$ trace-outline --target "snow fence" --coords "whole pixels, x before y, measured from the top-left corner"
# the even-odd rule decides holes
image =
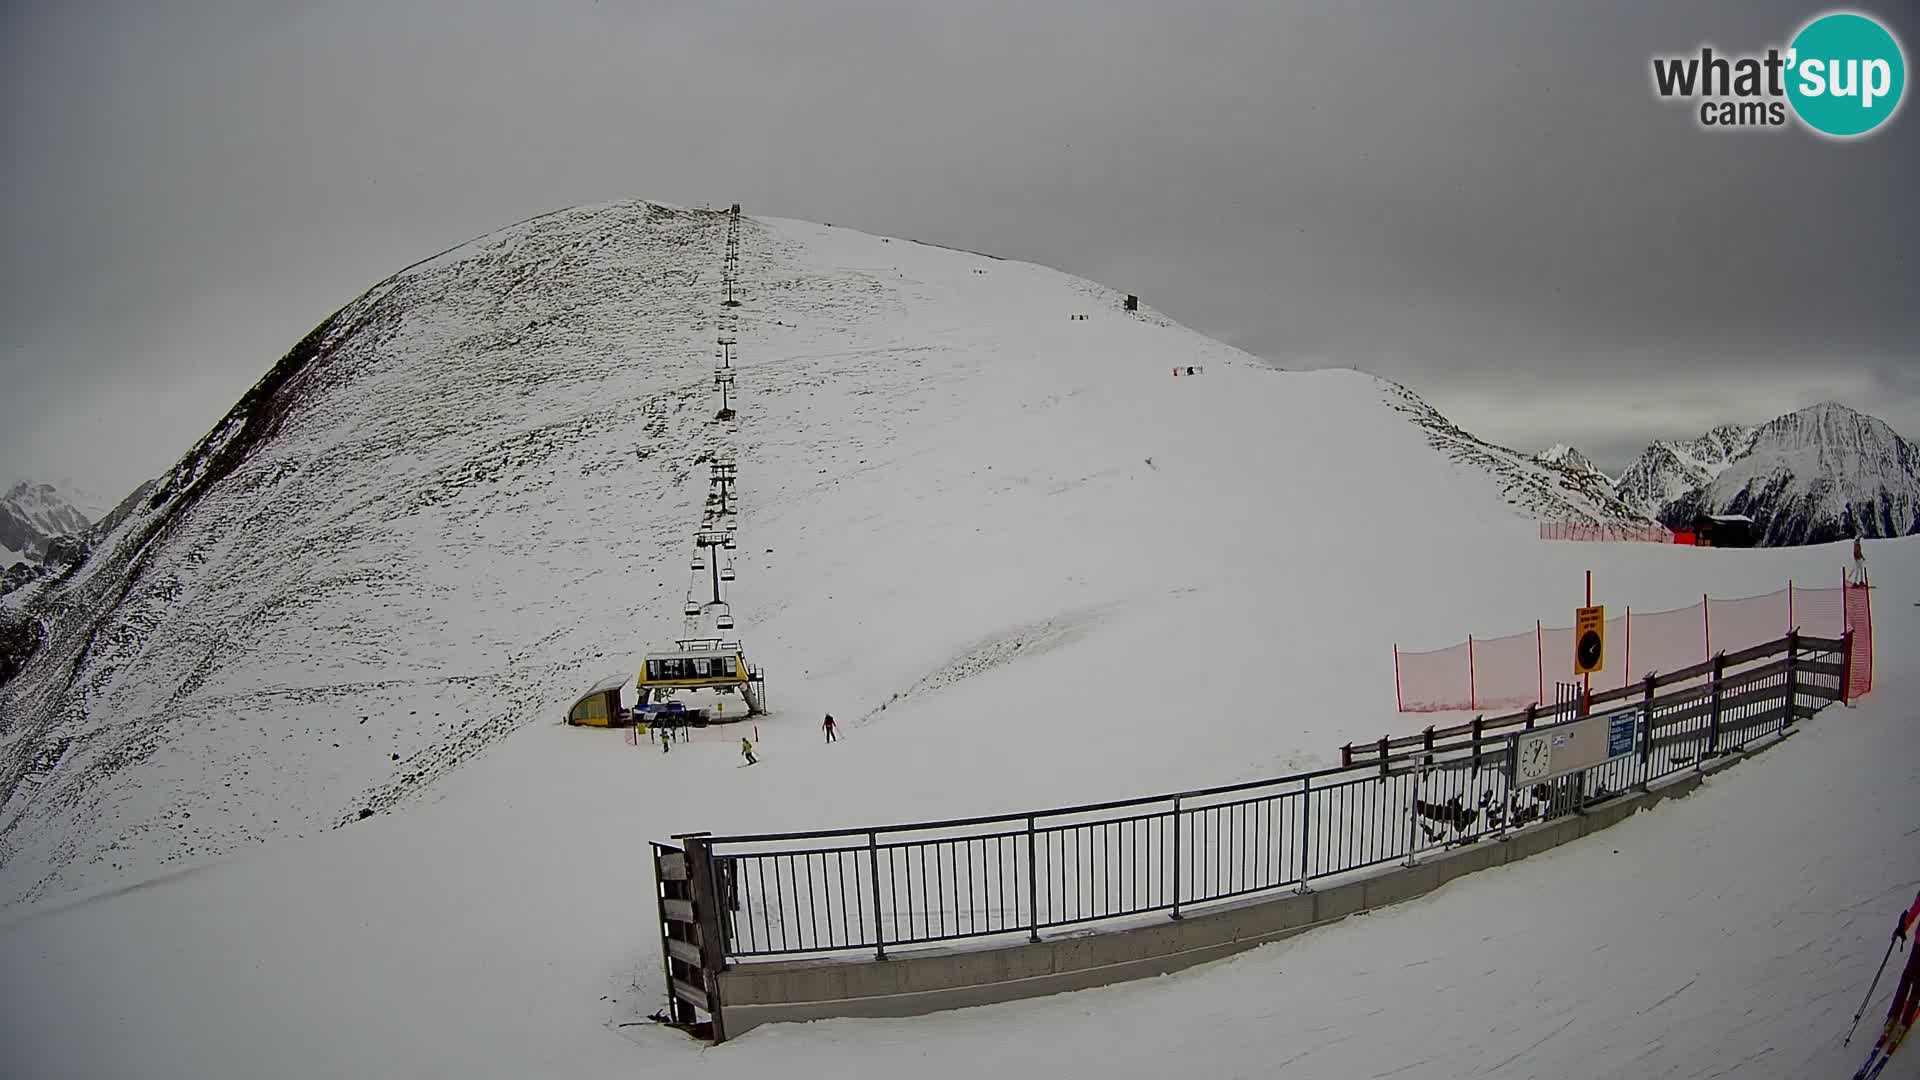
[[[1600,523],[1584,522],[1541,522],[1539,530],[1540,539],[1554,541],[1677,543],[1674,532],[1658,524],[1639,524],[1615,522]]]
[[[1595,691],[1637,683],[1649,673],[1673,671],[1710,661],[1717,652],[1737,652],[1780,637],[1792,629],[1817,637],[1838,638],[1853,629],[1863,636],[1849,697],[1858,697],[1870,690],[1872,667],[1870,593],[1866,587],[1804,588],[1789,582],[1785,588],[1765,595],[1728,599],[1703,598],[1685,607],[1646,613],[1629,608],[1606,622],[1607,670],[1591,679]],[[1397,708],[1403,712],[1418,712],[1520,708],[1553,700],[1549,693],[1557,682],[1574,681],[1574,629],[1538,624],[1528,631],[1494,638],[1469,637],[1460,644],[1417,653],[1394,648]]]

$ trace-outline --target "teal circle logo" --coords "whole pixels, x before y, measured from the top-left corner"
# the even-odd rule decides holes
[[[1790,43],[1787,95],[1796,114],[1811,128],[1830,137],[1847,138],[1865,134],[1884,124],[1899,108],[1905,85],[1905,59],[1897,39],[1877,21],[1861,14],[1842,12],[1824,15],[1807,24]]]

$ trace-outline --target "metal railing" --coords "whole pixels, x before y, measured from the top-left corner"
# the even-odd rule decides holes
[[[866,950],[885,958],[888,948],[1016,934],[1038,941],[1043,931],[1165,911],[1176,918],[1201,905],[1290,888],[1306,891],[1310,882],[1492,837],[1571,813],[1778,733],[1843,695],[1849,641],[1790,636],[1592,700],[1637,710],[1634,751],[1578,774],[1539,784],[1515,784],[1507,767],[1514,740],[1529,727],[1569,717],[1542,711],[1379,743],[1371,761],[1349,749],[1346,764],[1313,772],[1165,795],[1015,814],[859,828],[687,838],[693,862],[709,867],[721,961]]]

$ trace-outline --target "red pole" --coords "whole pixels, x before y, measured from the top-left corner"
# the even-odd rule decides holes
[[[1582,712],[1583,716],[1590,708],[1590,674],[1584,674],[1583,679],[1583,689]],[[1590,568],[1586,573],[1586,603],[1587,607],[1592,607],[1592,572]],[[1604,625],[1601,630],[1604,634]]]
[[[1869,590],[1865,595],[1865,604],[1867,624],[1867,658],[1868,662],[1866,691],[1870,692],[1872,688],[1874,656],[1875,651],[1874,646],[1872,600],[1871,586],[1870,582],[1861,587]]]
[[[1472,634],[1468,636],[1469,653],[1470,701],[1470,708],[1477,708],[1477,690],[1473,643]]]
[[[1703,624],[1706,650],[1705,659],[1710,661],[1712,657],[1710,622],[1710,601],[1708,595],[1703,592]]]
[[[1629,683],[1631,667],[1631,609],[1629,605],[1625,610],[1624,637],[1624,657],[1622,667],[1623,687]]]
[[[1537,701],[1544,701],[1544,675],[1543,644],[1541,622],[1536,620],[1537,689]]]
[[[1794,615],[1794,597],[1793,582],[1789,578],[1788,587],[1789,617],[1787,630],[1791,631],[1796,626]]]
[[[1393,647],[1396,695],[1396,712],[1404,712],[1404,704],[1402,695],[1400,666],[1396,642]]]
[[[1866,623],[1866,676],[1862,690],[1862,694],[1871,692],[1873,680],[1874,658],[1874,642],[1870,584],[1860,584],[1855,587],[1863,591],[1863,601]]]

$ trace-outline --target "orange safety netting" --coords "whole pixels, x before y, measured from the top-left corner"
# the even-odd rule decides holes
[[[1796,626],[1802,634],[1839,639],[1850,629],[1856,630],[1856,647],[1849,663],[1849,698],[1861,696],[1872,686],[1871,616],[1868,590],[1863,587],[1808,589],[1789,584],[1784,590],[1753,597],[1703,600],[1687,607],[1642,614],[1629,608],[1606,624],[1606,664],[1591,680],[1596,689],[1627,685],[1655,672],[1671,672],[1711,660],[1715,654],[1735,652],[1779,639]],[[1552,684],[1575,680],[1573,628],[1536,626],[1532,631],[1496,638],[1474,638],[1444,649],[1420,652],[1395,650],[1397,704],[1402,712],[1515,708],[1550,701]]]
[[[1672,531],[1658,524],[1566,522],[1541,522],[1539,528],[1540,539],[1568,541],[1674,543],[1677,539]]]
[[[1844,599],[1846,624],[1855,634],[1856,647],[1847,656],[1846,699],[1851,700],[1869,692],[1872,686],[1873,662],[1871,595],[1868,585],[1847,585]]]

